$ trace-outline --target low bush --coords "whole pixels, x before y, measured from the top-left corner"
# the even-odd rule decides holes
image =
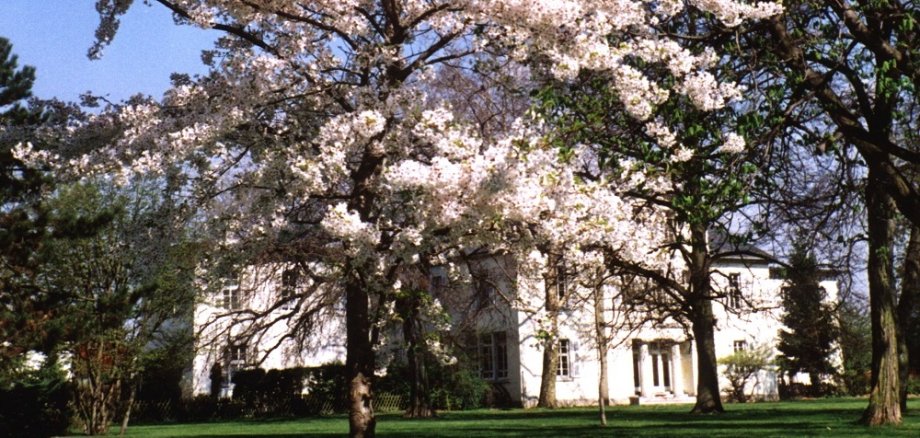
[[[39,370],[25,372],[17,378],[17,382],[6,388],[0,388],[0,437],[44,437],[66,434],[73,414],[70,405],[72,389],[58,363],[52,359],[47,361]]]
[[[234,387],[233,398],[242,403],[244,411],[248,416],[286,416],[302,414],[307,414],[303,399],[303,395],[305,384],[316,373],[315,369],[298,367],[294,368],[267,371],[260,369],[245,370],[235,373],[233,379]]]
[[[469,368],[458,365],[441,365],[432,359],[429,365],[428,374],[432,400],[435,409],[444,410],[455,410],[472,409],[488,406],[506,407],[510,402],[510,397],[503,397],[502,388],[493,388],[489,383],[480,378],[478,372]],[[388,367],[385,375],[378,379],[376,387],[378,391],[397,394],[408,400],[410,393],[411,372],[403,362],[395,362]]]

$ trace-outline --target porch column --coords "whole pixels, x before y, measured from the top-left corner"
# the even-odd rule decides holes
[[[642,343],[640,346],[640,379],[641,397],[653,397],[653,371],[651,359],[649,352],[649,348],[647,343]]]
[[[671,368],[672,372],[672,391],[675,396],[683,396],[685,393],[685,389],[683,385],[683,369],[680,345],[680,343],[675,343],[671,348],[671,352],[672,364]]]

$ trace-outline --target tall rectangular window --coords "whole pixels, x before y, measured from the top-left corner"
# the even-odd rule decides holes
[[[741,308],[743,302],[742,291],[741,293],[740,274],[738,273],[732,273],[728,275],[729,285],[729,289],[728,293],[729,303],[729,307],[736,309]]]
[[[227,347],[225,358],[224,375],[224,386],[228,386],[232,381],[234,374],[238,371],[246,368],[249,363],[248,346],[244,343],[236,343]]]
[[[571,342],[567,339],[560,339],[558,346],[559,350],[558,355],[557,377],[572,377],[571,368]]]
[[[295,296],[297,292],[297,287],[299,280],[299,271],[292,269],[288,269],[282,272],[282,281],[280,293],[280,298],[282,303],[281,308],[287,310],[288,310],[294,307]]]
[[[508,355],[507,336],[505,332],[482,333],[478,338],[478,350],[480,375],[483,379],[490,380],[504,379],[508,377]]]
[[[641,347],[639,343],[634,342],[632,350],[633,356],[633,378],[635,393],[637,395],[641,393],[640,366],[640,351]]]
[[[488,333],[480,336],[479,339],[479,350],[480,370],[482,378],[490,380],[495,378],[494,346],[492,333]]]
[[[493,332],[495,351],[495,375],[497,379],[508,378],[508,362],[507,339],[506,332]]]

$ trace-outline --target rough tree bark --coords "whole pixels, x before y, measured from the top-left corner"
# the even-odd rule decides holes
[[[724,412],[721,400],[719,388],[717,361],[715,352],[714,331],[714,320],[711,301],[707,299],[702,299],[693,304],[692,319],[691,324],[696,346],[698,366],[698,377],[696,402],[690,413],[719,413]]]
[[[710,262],[706,239],[706,227],[701,224],[692,224],[690,228],[691,234],[691,252],[688,266],[690,277],[691,290],[686,302],[690,308],[689,315],[696,346],[698,365],[697,393],[696,402],[690,413],[719,413],[724,412],[720,396],[717,359],[715,351],[714,330],[715,320],[713,315],[709,269]]]
[[[557,408],[556,389],[556,382],[559,356],[558,343],[558,315],[562,302],[559,296],[557,286],[559,280],[557,269],[561,260],[554,250],[550,252],[544,274],[546,322],[545,331],[542,335],[543,339],[543,364],[540,389],[537,406],[545,408]]]
[[[906,413],[907,407],[909,368],[909,353],[907,343],[907,337],[910,329],[913,325],[916,318],[916,309],[920,295],[920,226],[914,224],[911,228],[909,242],[905,254],[902,269],[902,287],[897,310],[899,330],[898,338],[900,387],[899,394],[900,405],[902,414]]]
[[[891,253],[894,233],[894,212],[891,198],[880,181],[876,171],[870,166],[866,192],[869,244],[868,272],[870,303],[870,313],[872,328],[872,366],[871,387],[868,405],[861,420],[864,424],[873,425],[899,424],[901,421],[897,325],[893,279],[894,275],[893,262]]]
[[[372,385],[372,380],[374,376],[375,355],[371,343],[371,329],[369,309],[370,300],[367,292],[355,274],[351,274],[345,286],[346,298],[346,376],[348,388],[349,418],[349,436],[356,438],[371,438],[375,436],[376,421],[372,403],[373,398]]]

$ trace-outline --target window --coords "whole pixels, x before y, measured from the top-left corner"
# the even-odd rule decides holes
[[[744,340],[735,340],[733,346],[733,350],[734,352],[738,352],[745,351],[747,348],[747,342]]]
[[[228,310],[234,310],[239,309],[240,305],[240,292],[238,286],[227,286],[222,289],[221,294],[220,302],[220,306]]]
[[[648,348],[652,369],[652,383],[654,388],[662,388],[665,390],[670,390],[671,380],[671,363],[670,346],[661,342],[651,342]]]
[[[742,306],[743,300],[740,283],[740,273],[732,273],[728,275],[729,284],[728,299],[730,308],[737,309]]]
[[[482,309],[493,303],[495,295],[495,285],[487,275],[484,275],[483,277],[476,280],[475,301],[479,309]]]
[[[478,338],[478,350],[480,374],[483,379],[490,380],[504,379],[508,377],[508,363],[507,336],[505,332],[482,333]]]
[[[229,346],[229,352],[228,356],[231,363],[245,364],[247,360],[247,352],[245,344],[240,344],[236,345]]]
[[[431,275],[430,282],[430,292],[434,294],[441,292],[446,288],[447,284],[447,278],[444,274],[436,273]]]
[[[559,344],[557,375],[559,377],[572,377],[571,360],[571,342],[567,339],[560,339]]]
[[[641,382],[640,378],[641,358],[641,344],[635,341],[634,341],[632,350],[633,354],[633,377],[635,393],[637,395],[641,394]]]
[[[282,274],[282,283],[280,293],[280,298],[282,302],[281,308],[287,310],[293,308],[299,279],[299,272],[293,269],[287,269]]]
[[[229,386],[232,382],[234,374],[238,371],[244,369],[248,366],[248,349],[245,343],[238,343],[229,346],[226,351],[224,373],[224,386]]]

